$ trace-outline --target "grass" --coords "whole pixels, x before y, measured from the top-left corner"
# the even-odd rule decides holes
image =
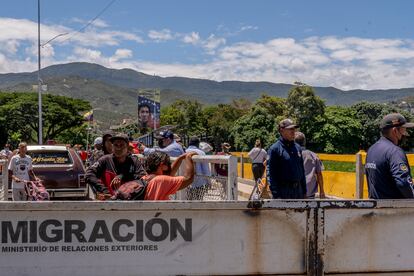
[[[325,171],[332,171],[351,172],[355,172],[355,163],[346,162],[328,161],[322,161],[324,168]]]
[[[328,161],[322,161],[323,165],[324,165],[325,171],[331,171],[350,172],[355,172],[355,163],[346,162]],[[413,175],[414,171],[414,166],[411,166],[411,172]]]

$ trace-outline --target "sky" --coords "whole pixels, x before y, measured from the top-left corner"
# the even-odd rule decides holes
[[[292,83],[298,81],[314,86],[331,86],[341,89],[381,89],[414,87],[414,1],[390,0],[303,1],[295,0],[284,1],[274,0],[210,0],[206,1],[188,0],[147,0],[40,0],[41,16],[41,55],[42,67],[69,62],[90,62],[117,69],[130,68],[143,73],[165,77],[175,76],[208,79],[212,80],[267,81],[275,83]],[[2,0],[0,11],[0,73],[36,71],[38,66],[37,35],[37,0]]]

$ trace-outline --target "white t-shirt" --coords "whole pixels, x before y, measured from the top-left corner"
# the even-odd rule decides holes
[[[21,157],[17,154],[17,155],[13,156],[10,161],[9,163],[8,170],[12,171],[14,176],[18,177],[20,179],[29,181],[30,179],[29,175],[29,171],[32,170],[32,158],[26,154],[25,157]],[[22,182],[17,182],[13,180],[12,181],[12,188],[23,189],[24,187],[24,183]]]

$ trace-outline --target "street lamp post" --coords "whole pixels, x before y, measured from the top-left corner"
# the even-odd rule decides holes
[[[38,144],[41,145],[43,144],[42,129],[42,101],[41,86],[42,82],[40,77],[41,63],[41,53],[40,32],[40,0],[38,0],[38,88],[38,116],[39,120],[38,125]]]

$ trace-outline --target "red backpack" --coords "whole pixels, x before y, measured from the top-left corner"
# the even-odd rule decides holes
[[[42,183],[41,181],[27,181],[25,187],[27,195],[29,201],[41,201],[50,200],[50,196],[46,189]]]

